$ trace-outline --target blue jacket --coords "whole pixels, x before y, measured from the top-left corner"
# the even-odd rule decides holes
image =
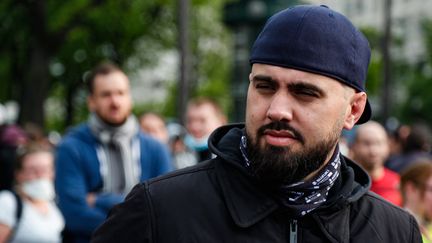
[[[91,208],[86,202],[86,197],[89,192],[98,193],[102,189],[103,183],[100,171],[100,163],[98,159],[96,149],[99,143],[91,132],[88,124],[82,124],[75,128],[68,134],[64,138],[57,148],[56,153],[56,175],[55,184],[58,197],[58,205],[64,216],[66,221],[66,230],[70,236],[75,239],[74,242],[88,242],[92,233],[105,219],[110,209],[116,204],[121,203],[124,199],[125,195],[109,193],[97,194],[95,206]],[[163,145],[141,132],[136,135],[139,136],[141,151],[141,181],[163,174],[171,170],[171,165],[170,156],[167,150]]]

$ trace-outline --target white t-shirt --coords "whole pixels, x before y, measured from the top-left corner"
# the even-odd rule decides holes
[[[13,238],[12,243],[61,243],[61,232],[64,227],[64,220],[60,212],[54,203],[49,203],[48,209],[48,213],[44,214],[39,211],[31,204],[29,202],[23,201],[22,215],[17,229]],[[14,195],[9,191],[0,191],[0,223],[7,225],[13,228],[16,222],[16,216],[17,204]]]

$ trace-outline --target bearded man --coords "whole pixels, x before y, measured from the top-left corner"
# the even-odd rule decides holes
[[[184,170],[146,182],[134,188],[124,203],[116,207],[102,226],[98,229],[93,237],[93,242],[258,242],[389,242],[421,242],[421,236],[414,218],[401,209],[368,192],[370,180],[365,171],[351,161],[340,154],[337,143],[342,130],[370,120],[371,111],[365,90],[365,80],[370,57],[370,50],[368,42],[346,17],[324,6],[307,5],[295,7],[281,11],[270,18],[253,45],[250,61],[252,66],[248,91],[245,125],[240,124],[221,127],[214,132],[209,140],[210,149],[217,157]]]

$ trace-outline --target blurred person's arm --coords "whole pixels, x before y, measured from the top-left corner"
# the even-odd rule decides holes
[[[86,197],[87,204],[91,207],[96,207],[107,211],[107,212],[115,205],[123,201],[124,199],[124,195],[122,194],[108,193],[100,193],[102,194],[94,193],[88,193]]]
[[[7,225],[0,223],[0,243],[6,243],[9,237],[12,232],[12,228]]]
[[[13,232],[13,227],[17,222],[17,215],[16,215],[18,208],[17,202],[15,198],[11,192],[6,190],[0,192],[0,209],[1,207],[0,214],[0,243],[3,243],[8,242],[9,238]]]
[[[94,194],[95,198],[93,208],[88,203],[87,198],[89,191],[89,182],[85,179],[93,176],[87,169],[91,166],[85,165],[83,155],[86,151],[78,141],[74,143],[66,143],[62,144],[57,148],[56,155],[56,177],[55,181],[58,198],[58,205],[65,218],[67,227],[72,233],[90,235],[94,229],[102,223],[106,217],[108,211],[113,205],[123,201],[123,195],[100,195]],[[99,168],[93,168],[95,173],[99,173]]]

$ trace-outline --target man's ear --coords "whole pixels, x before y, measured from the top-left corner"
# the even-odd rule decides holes
[[[345,118],[344,127],[345,129],[349,130],[353,128],[353,127],[360,118],[365,108],[367,99],[367,94],[364,92],[355,92],[350,99],[349,107],[347,109],[347,114]]]

